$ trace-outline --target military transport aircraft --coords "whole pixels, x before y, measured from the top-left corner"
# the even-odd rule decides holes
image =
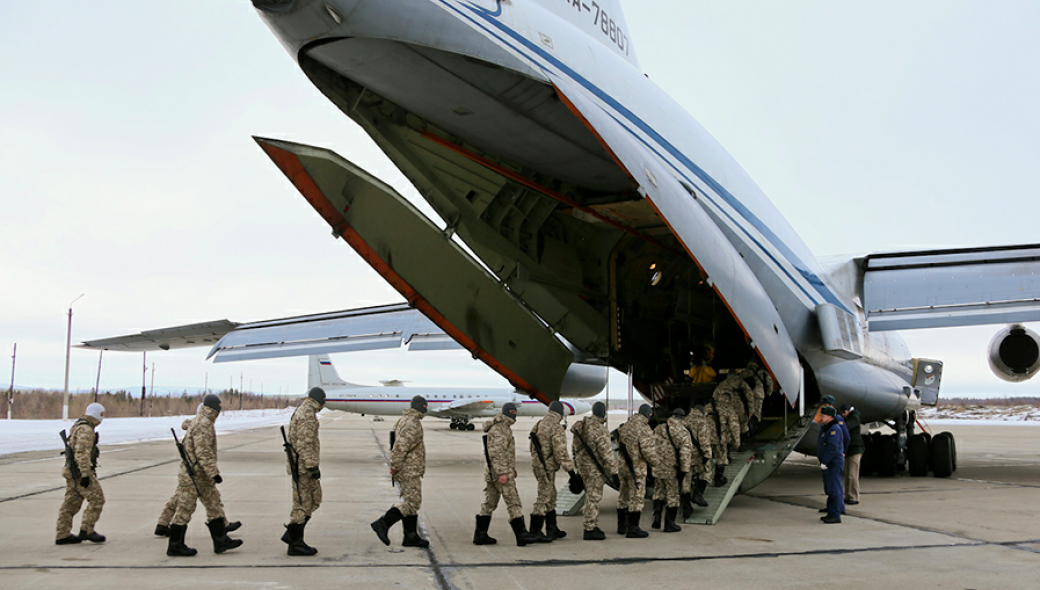
[[[341,156],[318,147],[257,137],[258,144],[331,228],[405,298],[398,321],[422,314],[437,330],[387,329],[395,342],[450,341],[466,349],[528,395],[544,403],[590,384],[605,364],[628,373],[637,391],[660,406],[688,406],[711,394],[711,385],[685,379],[691,363],[733,369],[755,359],[767,367],[780,394],[766,404],[771,426],[758,436],[741,490],[767,477],[811,428],[811,409],[825,393],[859,408],[865,421],[886,421],[895,431],[876,460],[893,471],[909,455],[911,470],[947,475],[956,467],[953,440],[915,433],[917,409],[937,403],[943,363],[914,357],[893,330],[983,324],[1004,324],[990,346],[991,367],[1007,380],[1029,379],[1040,367],[1039,337],[1017,323],[1040,320],[1039,245],[908,252],[818,260],[754,182],[704,128],[643,74],[618,0],[251,0],[258,13],[316,88],[372,137],[441,218],[441,224],[424,216],[399,193]],[[240,330],[226,327],[226,341],[213,348],[218,359],[345,351],[351,339],[330,329],[304,340],[235,345]]]

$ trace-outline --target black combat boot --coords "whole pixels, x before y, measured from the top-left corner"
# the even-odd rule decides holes
[[[418,519],[417,514],[403,517],[404,539],[402,545],[410,547],[417,547],[424,548],[429,546],[429,541],[421,537],[417,531]]]
[[[585,530],[583,536],[583,540],[605,540],[606,537],[604,532],[597,527],[592,530]]]
[[[396,506],[388,510],[385,514],[375,521],[371,523],[371,527],[379,539],[384,545],[389,546],[390,542],[388,535],[389,529],[396,523],[404,518],[402,514]]]
[[[706,480],[698,479],[695,483],[694,491],[692,497],[692,501],[699,506],[706,507],[710,504],[704,498],[703,494],[707,487],[708,483]]]
[[[725,466],[723,465],[715,465],[715,487],[720,487],[728,483],[728,478],[726,478],[724,474]]]
[[[663,532],[668,533],[682,531],[681,527],[675,523],[679,508],[677,507],[666,507],[665,512],[664,525]]]
[[[304,540],[304,533],[305,523],[298,523],[286,525],[286,532],[289,539],[287,555],[294,556],[308,556],[315,555],[319,550],[306,544]]]
[[[661,529],[662,510],[663,511],[665,502],[662,500],[653,500],[653,507],[651,528],[656,529]]]
[[[68,536],[58,539],[56,539],[55,543],[56,545],[77,544],[82,542],[82,539],[73,534],[69,534]]]
[[[523,517],[520,516],[508,521],[515,535],[517,546],[522,547],[537,542],[536,537],[527,531]]]
[[[623,509],[617,509],[617,515],[618,519],[617,528],[617,533],[623,535],[627,533],[628,527],[628,514],[627,510]]]
[[[154,531],[154,535],[162,537],[168,537],[170,533],[169,525],[159,523],[156,527]]]
[[[106,537],[94,531],[87,533],[82,530],[79,533],[78,538],[82,541],[90,541],[94,543],[102,543],[106,541]]]
[[[473,540],[473,544],[478,545],[492,545],[497,543],[496,539],[488,535],[488,530],[491,519],[490,515],[485,516],[477,515],[476,518],[476,525]]]
[[[542,526],[546,519],[544,515],[531,514],[530,519],[530,525],[529,534],[535,543],[551,543],[554,539],[553,537],[543,533],[542,530]]]
[[[692,514],[694,510],[692,500],[692,493],[684,493],[680,495],[680,505],[682,511],[683,519],[689,518]]]
[[[235,521],[231,522],[224,516],[225,526],[225,532],[228,533],[238,530],[243,524],[239,521]]]
[[[179,525],[171,524],[169,527],[169,536],[167,552],[167,556],[193,556],[197,554],[197,550],[188,546],[184,543],[187,527],[187,525]]]
[[[639,524],[641,516],[641,512],[637,512],[629,511],[628,514],[626,538],[645,538],[649,536],[647,532],[640,529]]]
[[[566,537],[567,533],[559,529],[557,522],[557,513],[555,509],[550,511],[545,515],[546,529],[546,535],[553,539],[561,539]]]
[[[236,548],[242,545],[243,541],[239,539],[233,539],[227,536],[225,526],[225,521],[222,517],[205,523],[209,529],[213,543],[215,553],[220,554],[232,549]]]

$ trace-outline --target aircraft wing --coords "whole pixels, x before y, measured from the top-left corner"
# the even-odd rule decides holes
[[[480,400],[456,400],[446,406],[440,406],[429,411],[431,415],[439,417],[450,416],[458,414],[462,414],[469,415],[493,407],[494,402],[486,399]]]
[[[82,342],[78,348],[130,351],[168,350],[213,345],[207,358],[214,357],[214,362],[223,362],[392,348],[408,345],[409,350],[446,350],[459,348],[458,344],[418,311],[403,303],[390,305],[284,318],[243,324],[225,320],[147,331],[138,334]]]
[[[1002,247],[937,250],[869,255],[862,260],[860,265],[863,275],[863,303],[870,331],[877,331],[1040,321],[1040,244]]]
[[[799,394],[801,383],[801,368],[796,349],[772,301],[752,271],[699,202],[696,192],[685,187],[645,146],[637,136],[597,103],[597,99],[583,87],[572,81],[547,72],[560,97],[599,139],[601,143],[638,186],[638,190],[652,205],[699,267],[703,276],[730,309],[751,344],[779,384],[786,397],[793,403]]]

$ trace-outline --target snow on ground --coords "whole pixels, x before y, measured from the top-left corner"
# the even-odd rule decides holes
[[[1031,405],[1009,406],[989,406],[976,405],[967,407],[953,406],[947,406],[935,408],[923,408],[918,414],[921,419],[931,421],[947,421],[965,423],[969,422],[974,423],[1036,423],[1040,422],[1040,408]]]
[[[27,451],[60,450],[64,447],[58,432],[70,429],[75,420],[0,420],[0,455]],[[170,428],[175,428],[179,438],[185,433],[180,427],[183,421],[192,416],[169,416],[165,417],[122,418],[105,418],[97,429],[101,444],[116,444],[158,439],[172,439]],[[281,424],[287,424],[294,408],[228,411],[221,412],[215,424],[218,435],[234,431]]]

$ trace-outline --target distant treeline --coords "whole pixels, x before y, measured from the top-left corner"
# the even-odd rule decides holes
[[[1040,398],[1036,397],[1007,397],[1003,398],[952,398],[946,399],[940,398],[938,407],[1010,407],[1029,406],[1040,407]]]
[[[185,392],[180,395],[147,396],[142,408],[140,395],[134,396],[124,390],[113,392],[103,392],[97,395],[97,401],[105,407],[107,417],[167,416],[176,415],[194,415],[205,394],[189,394]],[[15,390],[13,400],[12,417],[16,419],[58,419],[62,418],[63,391],[39,390]],[[223,410],[253,409],[276,409],[298,404],[296,397],[287,397],[238,392],[234,390],[213,391],[221,398]],[[69,417],[73,418],[82,415],[88,405],[94,401],[94,393],[69,393]],[[0,412],[0,419],[6,418],[6,409]]]

